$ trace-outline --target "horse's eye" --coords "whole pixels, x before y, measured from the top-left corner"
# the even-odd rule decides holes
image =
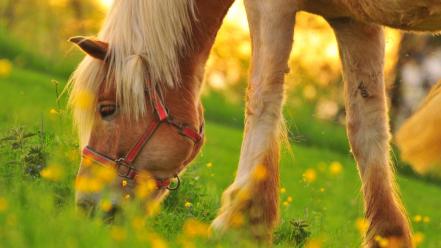
[[[115,113],[116,109],[116,105],[114,104],[104,104],[100,106],[99,107],[99,111],[102,118],[107,118],[111,116]]]

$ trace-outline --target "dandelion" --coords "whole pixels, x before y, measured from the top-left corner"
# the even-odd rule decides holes
[[[210,162],[206,164],[207,169],[208,168],[210,168],[214,165]]]
[[[363,218],[357,218],[356,223],[356,227],[359,232],[361,236],[364,236],[368,229],[369,225],[369,223],[367,219]]]
[[[75,98],[73,102],[74,107],[81,110],[88,110],[93,104],[95,100],[95,97],[93,93],[89,91],[84,90],[84,91],[79,92],[77,96]]]
[[[59,113],[56,109],[52,108],[53,109],[50,109],[49,113],[52,115],[58,115]]]
[[[43,169],[40,173],[41,176],[46,179],[52,181],[60,181],[62,178],[64,174],[63,169],[61,166],[57,165],[50,165]]]
[[[414,222],[418,223],[422,221],[422,219],[423,219],[421,215],[415,215],[414,218]]]
[[[111,211],[112,207],[112,202],[108,200],[103,200],[102,202],[101,200],[100,208],[103,212],[107,212]]]
[[[377,243],[379,247],[388,247],[389,243],[389,240],[379,235],[376,235],[374,238]]]
[[[167,243],[161,238],[157,235],[155,234],[151,234],[150,233],[149,238],[151,245],[151,247],[158,248],[167,248]]]
[[[6,199],[2,197],[0,197],[0,213],[4,212],[6,211],[8,207],[8,203]]]
[[[154,216],[158,214],[160,210],[160,203],[157,201],[151,201],[146,204],[146,214],[149,216]]]
[[[243,202],[247,201],[251,198],[251,194],[249,188],[242,188],[242,190],[241,188],[237,194],[237,198],[239,202]]]
[[[97,167],[97,168],[94,172],[97,180],[99,180],[103,183],[108,183],[113,181],[116,177],[117,176],[116,171],[109,167],[99,166],[101,167]]]
[[[211,231],[208,225],[204,223],[198,221],[198,220],[192,218],[185,221],[183,228],[183,232],[186,236],[193,237],[200,237],[209,238],[211,235]]]
[[[144,228],[145,224],[145,220],[143,218],[139,217],[135,217],[132,222],[132,225],[135,230],[142,230]]]
[[[116,241],[123,241],[126,237],[126,231],[121,227],[117,226],[113,226],[111,229],[110,233],[113,240],[114,239]]]
[[[343,168],[342,164],[339,162],[335,161],[333,162],[332,162],[329,168],[331,175],[338,175],[342,172]]]
[[[314,169],[310,168],[306,170],[303,175],[303,180],[308,183],[311,183],[315,181],[317,177],[316,172]]]
[[[280,190],[280,192],[283,193],[281,194],[286,193],[286,188],[282,187]]]
[[[288,201],[284,201],[283,204],[286,208],[287,207],[289,206],[289,202]]]
[[[95,193],[99,192],[103,189],[103,185],[104,186],[102,182],[94,178],[92,178],[81,176],[83,177],[78,177],[75,183],[75,187],[77,191],[81,192],[90,193]]]
[[[193,206],[191,202],[187,201],[185,201],[184,206],[186,208],[191,208]]]
[[[305,248],[320,248],[322,247],[322,243],[323,243],[321,239],[313,238],[315,239],[312,239],[308,240],[305,246]]]
[[[12,64],[9,60],[5,59],[0,59],[0,77],[4,77],[9,76],[12,70]]]
[[[233,227],[237,228],[243,225],[245,221],[245,219],[242,213],[234,213],[231,218],[230,221],[230,225]]]
[[[254,170],[252,176],[255,181],[261,181],[265,179],[267,175],[267,170],[264,165],[257,165]]]
[[[82,162],[81,164],[86,167],[89,167],[94,164],[93,160],[87,157],[83,157]]]
[[[288,195],[287,202],[291,203],[293,199],[290,195],[289,197]]]
[[[138,184],[135,190],[135,192],[136,196],[140,199],[144,199],[151,195],[151,193],[155,190],[157,186],[155,181],[151,178],[147,178],[144,180],[138,180]]]
[[[423,218],[423,222],[427,224],[428,223],[430,222],[430,217],[426,216]]]
[[[325,192],[325,188],[321,187],[323,188],[320,188],[320,192],[322,193]]]
[[[420,232],[416,232],[416,234],[415,232],[412,238],[412,241],[415,247],[416,247],[420,246],[422,242],[423,242],[425,237],[424,238],[424,234]]]

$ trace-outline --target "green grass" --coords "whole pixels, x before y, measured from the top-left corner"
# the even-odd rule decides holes
[[[218,98],[205,98],[208,119],[207,126],[207,141],[201,154],[184,176],[182,188],[178,191],[172,192],[164,203],[158,216],[148,219],[142,231],[132,228],[132,220],[140,217],[140,209],[134,204],[128,204],[125,211],[126,219],[116,221],[127,238],[116,242],[112,237],[112,226],[104,225],[99,218],[88,219],[74,211],[73,182],[79,159],[75,136],[71,129],[69,117],[50,116],[49,110],[56,107],[54,87],[48,75],[14,67],[12,74],[7,78],[0,78],[0,96],[2,107],[0,111],[0,138],[8,135],[8,130],[22,126],[29,132],[44,131],[44,135],[25,139],[23,147],[11,147],[11,142],[0,142],[0,198],[7,202],[7,208],[0,212],[0,247],[146,247],[151,243],[145,240],[146,234],[157,233],[173,247],[179,245],[182,237],[182,225],[191,217],[208,224],[215,216],[222,191],[232,182],[238,159],[242,135],[240,115],[229,106],[218,106],[224,103]],[[287,237],[292,228],[288,221],[295,220],[304,220],[309,224],[310,238],[323,241],[323,247],[357,247],[360,243],[360,236],[355,226],[356,219],[362,217],[362,199],[358,174],[353,160],[340,141],[335,143],[315,142],[320,139],[345,140],[343,134],[331,130],[343,130],[332,124],[313,122],[310,129],[297,128],[299,133],[310,132],[308,142],[296,142],[292,147],[294,156],[284,150],[281,163],[281,186],[286,188],[286,193],[281,194],[281,204],[290,196],[294,199],[288,206],[281,205],[281,222],[275,236],[278,248],[290,246]],[[399,176],[398,181],[409,216],[421,215],[430,217],[430,223],[413,223],[414,231],[425,234],[425,239],[421,247],[436,248],[441,246],[441,212],[440,187],[414,177]],[[25,171],[23,156],[29,153],[29,147],[42,146],[47,153],[48,164],[58,164],[63,167],[65,176],[60,182],[53,182],[29,176]],[[224,247],[253,246],[244,241],[241,235],[233,232],[224,237],[197,241],[199,247],[210,247],[218,245]],[[302,174],[309,169],[315,169],[318,179],[309,184],[302,180]],[[337,161],[343,165],[342,174],[334,175],[329,174],[329,163]],[[187,201],[194,205],[190,208],[183,206]],[[236,120],[229,120],[229,114],[233,115]],[[297,120],[303,116],[298,110]],[[210,168],[206,167],[207,162],[214,165]],[[292,112],[288,104],[287,111]],[[306,122],[304,118],[297,121]]]

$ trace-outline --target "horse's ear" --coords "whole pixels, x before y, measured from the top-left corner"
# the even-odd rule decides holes
[[[97,59],[103,60],[103,62],[106,58],[108,50],[108,43],[94,39],[85,37],[77,36],[78,37],[73,37],[68,40],[81,48],[85,53]]]

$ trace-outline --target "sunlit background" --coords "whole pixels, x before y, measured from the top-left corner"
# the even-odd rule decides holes
[[[148,217],[128,212],[129,220],[123,225],[103,226],[102,222],[79,217],[74,210],[74,191],[78,185],[93,191],[102,186],[98,183],[73,183],[79,160],[78,142],[66,104],[66,94],[60,93],[84,54],[66,40],[75,35],[96,36],[113,0],[0,0],[0,247],[56,247],[60,245],[47,245],[60,240],[68,242],[70,247],[138,247],[164,247],[167,242],[193,248],[196,235],[209,236],[207,224],[215,217],[221,193],[233,179],[239,153],[244,123],[244,108],[251,50],[248,26],[242,1],[236,1],[230,10],[218,35],[206,68],[206,75],[202,98],[205,110],[206,130],[206,146],[183,177],[182,188],[170,195],[158,217]],[[289,150],[282,153],[280,198],[281,222],[274,235],[276,247],[286,244],[290,247],[358,247],[367,224],[363,216],[359,176],[346,138],[343,87],[337,44],[332,30],[323,18],[299,12],[296,23],[294,48],[289,61],[290,71],[286,78],[286,96],[284,112],[291,145],[293,156]],[[394,133],[419,107],[422,100],[436,81],[441,78],[441,38],[429,35],[405,34],[386,28],[386,73],[392,129]],[[411,135],[407,135],[408,143],[420,150],[412,154],[425,163],[406,163],[398,150],[394,150],[392,159],[397,165],[398,182],[415,232],[414,242],[417,247],[441,248],[439,198],[441,191],[441,158],[435,147],[441,150],[439,138],[438,124],[430,128],[418,126]],[[438,111],[427,111],[426,119],[434,120],[440,111],[434,103],[430,107]],[[98,207],[106,212],[112,207],[108,199]],[[433,143],[422,147],[420,138]]]
[[[0,25],[5,27],[3,33],[7,32],[5,43],[13,43],[14,48],[3,46],[3,53],[13,58],[16,65],[23,66],[45,67],[36,62],[40,60],[55,64],[51,69],[64,76],[68,76],[82,55],[65,40],[74,35],[95,35],[98,31],[107,11],[111,7],[113,0],[84,1],[80,0],[49,0],[45,5],[36,0],[29,0],[25,4],[19,1],[1,0],[0,5],[1,14]],[[288,105],[295,109],[308,109],[311,117],[342,124],[344,123],[344,115],[341,71],[337,44],[332,30],[323,18],[301,12],[297,17],[294,48],[289,62],[291,70],[287,77],[287,95],[294,96],[287,98]],[[398,127],[413,112],[417,109],[419,103],[436,80],[441,77],[440,49],[432,45],[438,39],[428,36],[420,36],[404,35],[396,30],[386,29],[386,79],[391,98],[391,107],[393,127]],[[236,1],[230,10],[219,33],[212,53],[208,62],[204,94],[208,95],[213,93],[221,96],[233,104],[243,104],[243,98],[247,77],[251,49],[246,15],[242,1]],[[28,58],[17,50],[17,45],[25,50],[32,50],[37,58]]]

